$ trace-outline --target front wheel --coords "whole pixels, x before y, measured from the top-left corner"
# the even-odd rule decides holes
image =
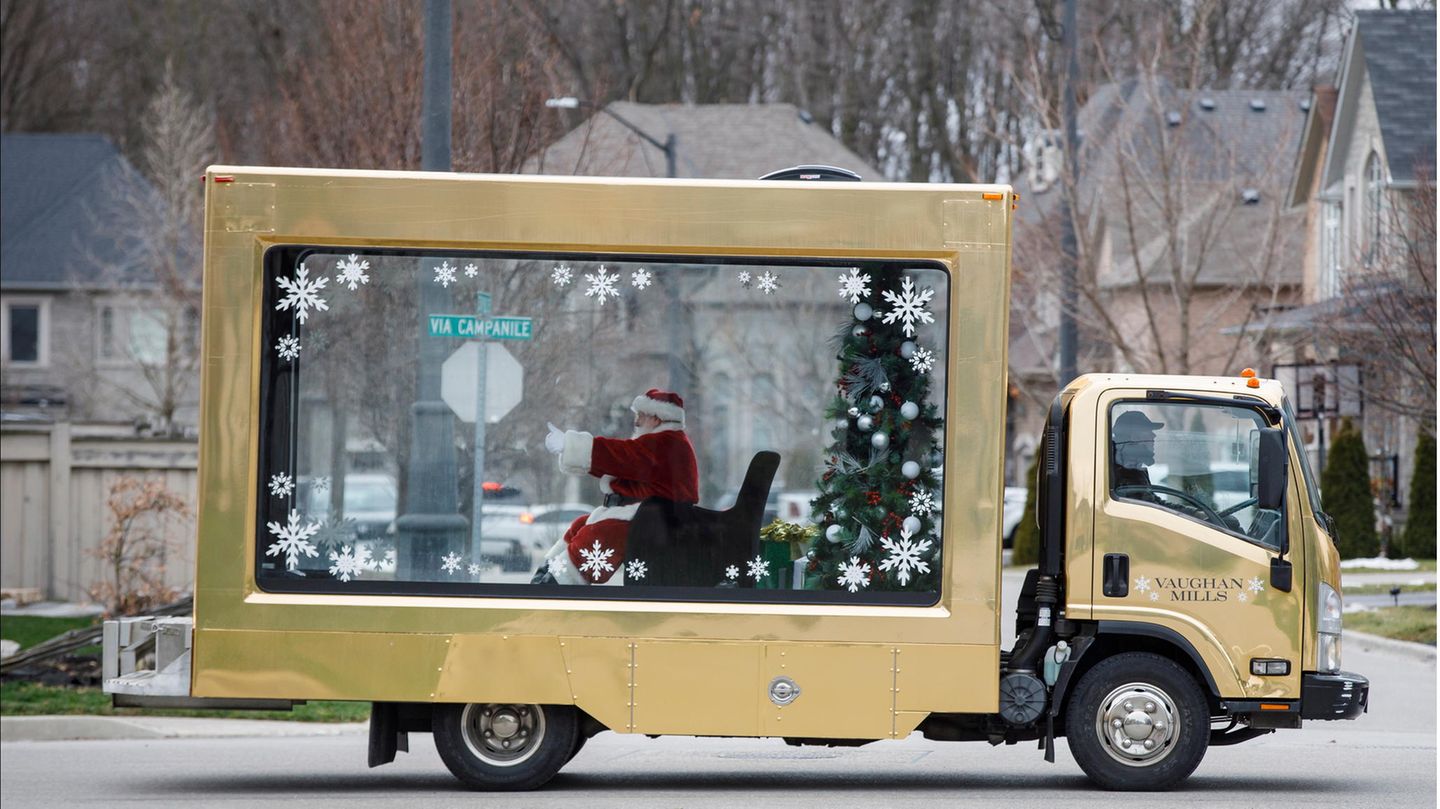
[[[1151,653],[1125,653],[1103,660],[1082,677],[1071,700],[1066,718],[1066,733],[1072,754],[1090,779],[1105,789],[1127,791],[1165,790],[1179,783],[1195,770],[1208,747],[1209,713],[1206,697],[1190,673],[1171,660]]]
[[[492,791],[519,791],[535,789],[548,781],[568,760],[574,750],[578,724],[573,706],[486,703],[436,705],[432,715],[432,730],[438,753],[452,774],[473,789]]]

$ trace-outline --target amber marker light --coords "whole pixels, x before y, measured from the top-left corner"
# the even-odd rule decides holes
[[[1247,367],[1241,371],[1239,375],[1243,378],[1253,378],[1257,377],[1256,371],[1252,368]]]
[[[985,200],[1000,201],[1004,199],[1004,195],[1000,193],[990,192],[984,192],[981,197]]]
[[[1253,377],[1247,379],[1246,384],[1248,388],[1260,388],[1260,379]]]

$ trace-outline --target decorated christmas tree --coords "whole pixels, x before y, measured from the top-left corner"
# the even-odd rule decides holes
[[[827,410],[832,441],[825,454],[825,470],[817,484],[820,495],[812,502],[813,518],[820,529],[807,554],[807,587],[851,591],[934,591],[939,579],[939,483],[932,469],[941,461],[938,431],[942,422],[928,396],[939,350],[925,343],[935,319],[929,308],[935,290],[917,287],[914,279],[898,269],[867,273],[852,269],[840,277],[840,293],[853,305],[852,316],[838,336],[836,392]]]

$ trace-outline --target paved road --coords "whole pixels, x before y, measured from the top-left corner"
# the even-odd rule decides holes
[[[144,741],[23,742],[0,745],[0,800],[5,807],[246,806],[260,800],[283,799],[296,808],[384,806],[421,798],[427,807],[478,806],[642,809],[646,807],[823,806],[942,807],[1151,806],[1380,807],[1395,809],[1436,806],[1435,663],[1351,643],[1346,648],[1347,666],[1371,676],[1375,691],[1372,713],[1354,722],[1310,724],[1238,746],[1212,749],[1195,775],[1178,791],[1166,795],[1102,793],[1089,786],[1062,742],[1055,765],[1046,765],[1031,744],[994,748],[982,743],[936,743],[919,737],[849,749],[791,748],[778,741],[672,737],[653,740],[607,733],[595,738],[543,791],[487,799],[459,790],[425,735],[412,737],[412,751],[379,770],[365,769],[365,737],[359,735],[299,738],[168,739]]]
[[[1237,746],[1213,749],[1182,790],[1165,795],[1103,793],[1089,786],[1062,741],[1055,765],[1046,765],[1032,745],[992,748],[983,743],[937,743],[918,737],[855,748],[788,747],[778,740],[666,738],[652,740],[608,733],[596,737],[544,791],[485,799],[461,790],[440,761],[427,735],[412,736],[412,751],[393,764],[372,771],[365,768],[365,736],[354,733],[342,736],[7,743],[0,746],[0,802],[6,807],[247,806],[258,800],[283,799],[298,807],[384,806],[422,798],[426,805],[643,809],[647,807],[819,806],[1028,807],[1046,803],[1059,806],[1229,806],[1300,807],[1333,806],[1434,807],[1436,803],[1436,660],[1350,638],[1344,648],[1345,667],[1372,678],[1372,712],[1355,722],[1313,723]],[[1006,590],[1012,602],[1020,579],[1006,574]]]

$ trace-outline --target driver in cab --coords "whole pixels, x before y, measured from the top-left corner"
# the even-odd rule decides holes
[[[1149,470],[1156,460],[1155,448],[1156,432],[1164,428],[1165,423],[1153,421],[1140,411],[1126,411],[1116,418],[1111,430],[1112,448],[1112,490],[1116,496],[1154,504],[1236,532],[1244,532],[1237,519],[1228,515],[1218,515],[1212,509],[1197,507],[1199,502],[1186,502],[1194,497],[1180,490],[1156,484],[1151,480]]]

